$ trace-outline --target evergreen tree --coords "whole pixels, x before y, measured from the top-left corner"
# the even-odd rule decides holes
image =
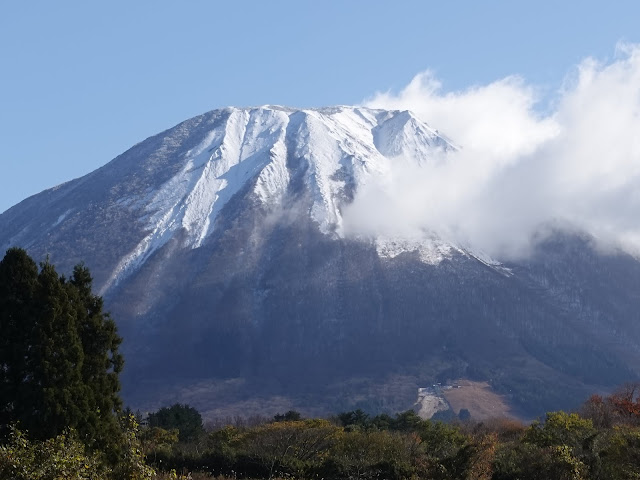
[[[118,394],[120,387],[118,376],[123,367],[123,357],[117,352],[122,339],[118,335],[115,323],[107,313],[103,312],[103,299],[91,293],[92,279],[88,268],[81,264],[75,267],[71,278],[67,286],[75,310],[77,330],[82,346],[84,356],[81,371],[83,389],[84,415],[78,427],[80,431],[93,432],[93,438],[98,438],[99,432],[106,438],[116,437],[120,427],[113,415],[113,411],[120,411],[122,406],[121,400]]]
[[[31,415],[35,380],[27,374],[33,369],[33,359],[30,353],[31,346],[35,344],[37,312],[33,301],[38,283],[38,267],[23,249],[9,249],[0,264],[0,334],[0,421],[1,435],[8,433],[7,426],[11,422],[29,423],[26,417]]]
[[[11,248],[0,263],[0,331],[4,332],[0,340],[0,428],[16,422],[35,439],[53,438],[69,427],[75,428],[85,443],[92,448],[107,449],[117,443],[120,431],[116,414],[121,408],[118,377],[123,361],[117,349],[121,341],[114,322],[103,310],[103,300],[91,292],[91,277],[87,268],[82,265],[76,266],[70,281],[59,275],[48,261],[42,263],[40,271],[23,249]]]
[[[294,410],[290,410],[283,414],[276,414],[274,417],[274,422],[275,422],[298,421],[302,419],[301,414],[298,412]]]
[[[30,404],[31,411],[23,412],[23,427],[36,437],[43,439],[54,437],[63,431],[65,427],[76,427],[84,414],[81,375],[83,360],[83,350],[78,333],[74,309],[67,294],[67,290],[52,265],[47,261],[42,266],[34,299],[37,314],[35,344],[29,345],[25,352],[32,362],[25,376],[35,382],[34,395]]]
[[[199,412],[194,408],[186,404],[182,405],[177,403],[169,407],[164,407],[156,412],[148,414],[148,422],[150,427],[159,427],[166,430],[179,429],[179,440],[182,442],[188,442],[196,439],[204,433],[202,418]]]

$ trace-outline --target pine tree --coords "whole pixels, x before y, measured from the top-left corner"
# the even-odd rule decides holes
[[[91,292],[92,280],[88,269],[82,265],[76,266],[70,281],[59,275],[48,260],[41,265],[40,271],[23,249],[12,248],[0,263],[0,330],[3,334],[0,340],[0,428],[16,422],[35,439],[53,438],[69,427],[76,429],[88,447],[108,450],[118,439],[120,431],[116,414],[121,408],[118,375],[122,368],[123,361],[118,349],[121,341],[114,322],[103,310],[103,300]]]
[[[65,427],[76,427],[82,417],[82,393],[81,370],[83,363],[83,351],[77,329],[77,320],[65,287],[53,266],[47,261],[42,266],[38,279],[38,286],[34,300],[38,316],[36,320],[36,343],[24,352],[31,358],[31,367],[26,376],[31,378],[35,385],[31,408],[31,412],[22,413],[29,420],[22,426],[40,439],[51,438],[62,432]]]
[[[117,334],[116,324],[107,313],[103,312],[103,299],[92,293],[92,278],[88,269],[81,263],[75,267],[70,281],[67,286],[76,309],[76,321],[84,356],[81,372],[84,391],[85,412],[80,430],[93,434],[93,438],[99,438],[99,433],[108,438],[118,435],[119,427],[112,413],[121,409],[122,405],[119,395],[120,385],[118,376],[123,366],[123,357],[117,352],[122,339]]]
[[[33,369],[33,361],[30,350],[31,346],[36,344],[35,338],[37,314],[33,300],[38,283],[38,267],[23,249],[9,249],[0,264],[0,337],[0,428],[4,428],[0,434],[6,434],[8,423],[15,422],[28,423],[26,416],[30,415],[30,409],[35,393],[33,389],[35,383],[28,373]]]

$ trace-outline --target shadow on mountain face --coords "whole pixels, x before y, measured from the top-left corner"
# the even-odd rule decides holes
[[[211,378],[221,382],[242,378],[241,386],[225,402],[258,396],[290,398],[292,402],[312,402],[314,410],[327,412],[336,407],[336,387],[357,379],[373,392],[364,405],[409,406],[415,401],[413,387],[461,377],[490,381],[524,416],[536,416],[547,410],[573,407],[591,393],[637,378],[637,371],[631,367],[637,359],[638,295],[632,285],[640,285],[640,265],[628,256],[602,256],[581,239],[559,235],[544,243],[527,263],[509,265],[511,273],[491,267],[461,254],[436,265],[423,264],[415,253],[404,253],[392,259],[380,258],[371,244],[330,238],[305,219],[269,224],[231,216],[235,220],[200,249],[170,253],[170,245],[123,286],[112,308],[119,319],[136,317],[131,309],[154,277],[168,279],[158,285],[148,311],[122,325],[127,357],[136,359],[125,371],[125,395],[143,405],[155,398],[154,388],[174,384],[188,386]],[[393,403],[394,390],[370,388],[401,377],[412,387]],[[346,408],[364,400],[347,393],[339,404]],[[204,391],[200,400],[205,405],[217,397]]]

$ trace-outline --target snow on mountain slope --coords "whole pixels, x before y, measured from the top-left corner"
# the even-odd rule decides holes
[[[394,162],[407,162],[423,165],[446,160],[446,152],[456,148],[434,130],[407,111],[391,111],[342,106],[328,108],[295,110],[277,106],[265,106],[256,108],[230,108],[214,111],[189,120],[141,143],[95,172],[44,193],[55,217],[44,226],[34,215],[20,217],[23,226],[3,243],[12,244],[30,236],[29,232],[47,230],[44,235],[64,228],[70,222],[83,223],[84,213],[95,218],[126,218],[128,229],[127,238],[118,237],[118,250],[111,266],[105,263],[106,277],[101,289],[102,294],[137,270],[156,252],[170,242],[180,248],[194,249],[203,245],[214,231],[223,208],[237,195],[248,195],[266,211],[273,211],[285,201],[291,201],[291,191],[304,192],[307,213],[323,234],[344,238],[343,210],[368,181],[384,179]],[[424,262],[436,263],[456,252],[465,252],[430,231],[413,238],[373,238],[380,256],[393,257],[405,251],[417,251]],[[106,211],[102,217],[87,213],[89,209],[98,205]],[[37,196],[24,202],[38,211]],[[4,217],[11,223],[12,212]]]
[[[304,182],[313,202],[309,214],[324,234],[343,236],[341,208],[351,195],[373,175],[383,175],[398,158],[420,163],[435,161],[442,153],[455,148],[434,130],[418,120],[408,111],[385,111],[354,107],[338,107],[297,111],[280,107],[265,106],[251,109],[230,108],[223,124],[209,131],[199,145],[185,153],[180,170],[156,190],[129,200],[134,206],[144,205],[146,236],[117,265],[106,287],[116,283],[140,266],[151,255],[179,232],[184,232],[183,247],[198,248],[215,228],[217,216],[230,199],[249,183],[257,199],[266,206],[272,207],[281,201],[291,182],[292,162],[304,167]],[[449,253],[452,248],[433,238],[414,240],[388,241],[380,238],[378,252],[384,256],[395,256],[399,251],[418,250],[424,262],[437,263]]]

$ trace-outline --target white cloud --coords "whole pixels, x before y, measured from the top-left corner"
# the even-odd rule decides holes
[[[566,79],[551,110],[543,115],[537,112],[537,90],[518,77],[509,77],[484,86],[476,86],[460,92],[446,92],[430,72],[420,73],[399,93],[379,93],[365,102],[366,106],[391,109],[408,109],[463,147],[444,161],[421,167],[409,166],[413,162],[399,162],[388,172],[362,189],[345,215],[347,230],[361,234],[413,234],[424,231],[436,232],[454,241],[481,249],[498,258],[523,254],[530,248],[532,239],[544,225],[554,224],[587,231],[606,245],[614,243],[640,253],[640,45],[618,46],[615,58],[607,64],[586,58]]]

